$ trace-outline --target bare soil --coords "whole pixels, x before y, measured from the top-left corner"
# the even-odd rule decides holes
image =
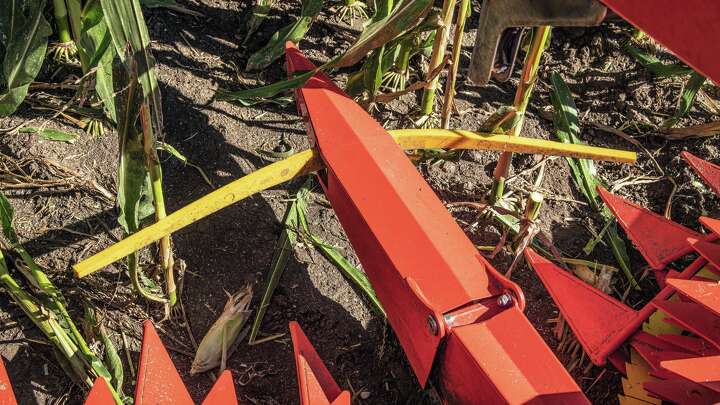
[[[163,96],[167,141],[205,171],[216,188],[270,163],[259,151],[278,148],[282,137],[298,151],[310,146],[294,105],[245,107],[213,100],[214,90],[274,82],[284,77],[281,60],[259,75],[241,73],[248,56],[299,12],[298,2],[282,3],[247,47],[238,46],[250,2],[223,0],[181,0],[182,5],[205,16],[201,18],[163,9],[152,9],[146,13]],[[612,20],[597,28],[555,29],[551,45],[542,60],[540,77],[525,124],[525,136],[554,140],[550,106],[550,73],[557,72],[569,83],[579,109],[585,143],[638,151],[637,165],[598,163],[599,174],[610,186],[627,177],[668,176],[678,185],[671,206],[672,219],[697,230],[699,214],[720,217],[719,198],[695,183],[697,179],[678,155],[683,149],[716,163],[720,158],[718,139],[667,141],[651,132],[638,132],[648,123],[657,124],[673,113],[683,80],[654,78],[620,49],[630,27]],[[313,250],[299,246],[290,260],[263,322],[263,334],[287,333],[288,320],[298,320],[340,385],[356,394],[357,404],[416,404],[426,401],[390,328],[333,266]],[[134,296],[124,266],[119,264],[81,280],[74,279],[69,266],[115,242],[121,235],[115,206],[91,187],[80,186],[11,190],[1,185],[15,207],[17,230],[26,246],[63,289],[77,318],[81,317],[83,300],[91,300],[102,312],[117,343],[122,329],[126,333],[135,366],[140,346],[142,319],[161,320],[162,310]],[[227,297],[248,282],[255,284],[254,306],[259,302],[288,197],[302,184],[301,179],[246,199],[176,233],[173,237],[175,254],[187,262],[183,299],[193,335],[199,340],[222,310]],[[21,403],[80,403],[84,394],[59,369],[50,346],[5,294],[0,294],[0,350]],[[47,157],[114,192],[118,142],[112,132],[93,139],[58,118],[49,125],[81,134],[73,145],[40,140],[31,134],[0,135],[0,152],[12,158]],[[295,371],[289,335],[250,347],[243,341],[229,361],[240,400],[257,404],[297,404]],[[540,189],[547,197],[541,216],[542,229],[567,257],[583,257],[582,247],[602,225],[599,217],[585,202],[572,180],[565,159],[549,161]],[[472,151],[453,158],[425,160],[418,168],[445,202],[482,201],[489,191],[496,153]],[[479,88],[460,79],[453,127],[474,130],[498,107],[512,102],[517,73],[512,81]],[[300,46],[313,61],[323,62],[349,46],[358,29],[336,22],[326,8]],[[188,375],[193,349],[183,326],[169,320],[158,325],[160,334],[194,399],[200,402],[213,383],[209,374]],[[213,190],[193,168],[163,154],[166,200],[171,212]],[[557,310],[534,273],[522,264],[512,276],[524,289],[528,302],[527,315],[552,348],[556,345],[547,320],[557,316]],[[332,210],[318,189],[311,197],[310,218],[313,231],[342,250],[354,264],[359,264]],[[611,367],[596,381],[602,370],[594,367],[587,374],[576,368],[572,373],[594,403],[616,403],[620,377]],[[617,193],[656,212],[664,211],[674,184],[664,179],[620,188]],[[420,94],[410,94],[372,112],[387,128],[408,127]],[[486,224],[470,226],[475,213],[457,210],[458,222],[477,245],[496,245],[499,231]],[[617,128],[631,124],[627,132],[637,137],[665,172],[660,174],[648,154],[619,137],[593,128],[593,122]],[[35,117],[41,123],[50,113],[24,105],[15,116],[0,121],[5,129]],[[719,119],[718,113],[697,103],[682,126]],[[521,195],[530,191],[536,172],[519,175],[508,187]],[[44,82],[78,70],[48,63],[40,79]],[[512,162],[516,174],[539,163],[540,157],[517,155]],[[467,66],[476,26],[476,13],[465,36],[463,66]],[[608,247],[599,244],[588,260],[615,264]],[[503,251],[491,261],[502,272],[512,260],[512,253]],[[646,264],[636,251],[630,250],[635,273],[642,274]],[[126,393],[134,392],[134,379],[126,366]],[[649,276],[643,283],[651,295],[655,284]],[[625,281],[618,275],[615,288],[623,293]],[[37,165],[37,176],[51,176],[41,164]],[[640,294],[628,299],[633,306],[644,299]],[[342,84],[347,71],[333,75]],[[671,55],[661,52],[662,60],[671,61]]]

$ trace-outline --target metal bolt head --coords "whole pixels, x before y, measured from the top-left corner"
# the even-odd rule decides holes
[[[511,304],[512,302],[512,298],[509,293],[505,293],[501,295],[500,295],[497,300],[497,304],[501,307],[505,307]]]
[[[432,315],[429,315],[427,319],[428,327],[428,328],[432,335],[437,335],[438,333],[438,325],[435,319]]]

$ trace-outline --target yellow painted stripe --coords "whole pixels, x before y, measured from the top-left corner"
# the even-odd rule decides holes
[[[319,155],[314,149],[300,152],[284,160],[270,164],[224,186],[206,195],[169,215],[165,218],[124,239],[72,267],[78,277],[83,277],[127,256],[132,253],[196,221],[232,204],[261,191],[285,182],[299,176],[319,170],[323,165]]]
[[[404,129],[389,131],[397,143],[404,149],[428,149],[432,148],[455,149],[477,149],[560,156],[617,162],[622,163],[634,163],[638,157],[635,152],[581,145],[569,144],[539,139],[479,133],[462,130],[436,129]]]

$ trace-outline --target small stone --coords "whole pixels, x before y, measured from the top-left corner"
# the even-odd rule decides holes
[[[363,400],[368,400],[371,395],[369,391],[365,391],[364,389],[359,395],[359,397]]]
[[[443,165],[442,166],[443,171],[450,174],[454,173],[457,169],[457,167],[455,163],[450,161],[444,161]]]
[[[471,151],[467,151],[466,156],[468,160],[478,163],[482,163],[483,161],[483,154],[481,151],[473,150],[469,150]]]

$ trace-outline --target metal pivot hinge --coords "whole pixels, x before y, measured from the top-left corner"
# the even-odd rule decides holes
[[[501,38],[505,30],[512,27],[565,26],[597,26],[604,19],[607,8],[596,0],[485,0],[482,5],[479,20],[479,25],[469,71],[469,78],[478,85],[484,85],[488,83],[495,66],[496,56]],[[509,76],[507,63],[503,63],[503,72],[498,72],[499,77],[505,78]],[[511,53],[513,58],[519,44],[515,44]],[[512,70],[512,62],[508,68]]]

